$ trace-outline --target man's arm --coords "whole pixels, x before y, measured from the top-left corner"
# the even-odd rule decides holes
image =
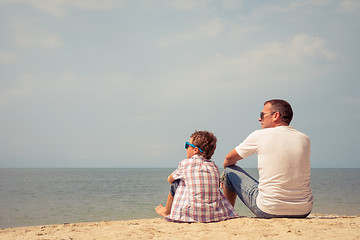
[[[233,150],[231,150],[229,154],[226,156],[224,161],[223,166],[225,169],[228,166],[235,165],[237,161],[242,159],[242,158],[237,152],[234,148]]]

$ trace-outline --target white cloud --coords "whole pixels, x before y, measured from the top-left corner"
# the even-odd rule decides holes
[[[92,76],[84,76],[76,74],[72,72],[64,72],[59,75],[56,79],[55,85],[53,84],[54,89],[67,90],[71,89],[72,92],[90,93],[99,92],[104,92],[121,91],[123,87],[127,84],[131,83],[130,78],[126,76],[122,75],[112,75],[108,74]]]
[[[236,0],[224,0],[222,1],[224,6],[224,7],[230,10],[236,9],[240,7],[242,7],[243,4],[242,1]]]
[[[287,2],[287,4],[277,5],[270,3],[261,7],[255,9],[254,13],[253,11],[253,16],[258,17],[262,17],[268,15],[280,14],[293,11],[301,8],[305,8],[322,7],[330,3],[332,1],[330,0],[308,0],[304,1],[300,1],[296,2],[292,1]]]
[[[0,88],[0,107],[10,107],[14,102],[21,101],[19,102],[25,101],[34,96],[40,96],[44,94],[64,94],[70,96],[76,96],[80,94],[89,97],[93,96],[95,94],[101,94],[105,96],[113,93],[114,95],[123,93],[129,90],[126,86],[136,88],[135,86],[131,85],[132,81],[130,81],[128,77],[121,75],[108,75],[84,76],[76,74],[72,72],[65,72],[55,76],[49,77],[30,74],[29,73],[23,74],[17,78],[7,83],[3,82]]]
[[[22,99],[31,95],[36,91],[32,81],[32,77],[27,74],[22,74],[17,80],[13,81],[11,81],[8,85],[2,84],[1,88],[0,89],[0,108],[2,107],[6,107],[8,106],[15,101]],[[5,80],[4,78],[3,81]]]
[[[240,39],[245,35],[249,33],[256,32],[259,30],[259,27],[255,26],[247,25],[243,25],[231,24],[229,27],[229,29],[226,34],[229,37],[233,39]]]
[[[13,37],[14,39],[14,43],[19,46],[28,47],[52,48],[58,47],[62,45],[63,43],[59,36],[56,34],[47,32],[47,31],[37,26],[37,21],[33,20],[29,20],[17,19],[12,22],[12,26],[14,33]]]
[[[341,2],[341,6],[343,10],[351,12],[359,12],[360,8],[360,1],[356,0],[345,0]]]
[[[268,71],[287,72],[286,68],[289,68],[300,71],[308,67],[312,67],[314,61],[318,62],[320,59],[326,62],[335,60],[336,54],[326,48],[326,42],[324,39],[317,37],[312,37],[306,34],[300,34],[287,41],[281,42],[271,42],[263,44],[257,48],[244,53],[238,56],[229,58],[222,59],[222,65],[227,65],[232,66],[225,71],[227,72],[231,69],[237,69],[236,72],[242,74],[249,73],[257,75],[261,72]]]
[[[187,10],[200,9],[205,7],[213,0],[184,0],[168,1],[166,0],[162,3],[166,4],[171,7],[180,10]]]
[[[255,49],[250,50],[234,56],[216,57],[207,63],[207,69],[217,69],[217,73],[211,74],[220,78],[227,76],[229,77],[224,79],[246,79],[251,82],[255,79],[258,80],[262,79],[278,81],[281,80],[281,76],[288,80],[292,79],[296,81],[296,75],[303,76],[307,72],[314,72],[309,70],[314,68],[314,63],[318,66],[336,60],[336,54],[327,49],[325,39],[310,36],[305,34],[295,36],[287,41],[279,42],[271,42],[262,44]],[[294,76],[290,79],[287,78],[289,73]]]
[[[360,97],[355,97],[345,96],[341,98],[340,97],[339,102],[342,104],[347,105],[360,106]]]
[[[150,142],[144,142],[142,146],[143,151],[145,151],[149,157],[162,157],[165,151],[174,152],[175,152],[178,150],[178,146],[170,143],[166,143]]]
[[[7,52],[0,52],[0,63],[14,63],[18,61],[18,56],[14,53],[9,51]]]
[[[337,60],[336,54],[327,48],[326,44],[326,40],[318,37],[313,37],[306,34],[300,34],[286,41],[265,43],[253,49],[238,54],[230,55],[216,54],[211,58],[184,68],[175,70],[176,72],[171,73],[171,77],[166,76],[167,79],[172,78],[171,86],[164,84],[164,89],[161,89],[159,95],[167,95],[170,99],[178,96],[182,96],[182,93],[188,91],[188,86],[192,86],[192,89],[202,89],[205,85],[207,90],[205,94],[213,95],[215,93],[220,94],[231,91],[244,91],[255,84],[276,84],[284,82],[299,82],[305,80],[311,79],[312,76],[325,74],[333,67],[332,62]]]
[[[100,0],[102,1],[94,0],[75,0],[77,1],[69,0],[0,0],[0,4],[3,3],[24,3],[30,5],[36,9],[45,12],[54,16],[62,16],[66,15],[66,10],[70,8],[93,9],[107,10],[113,8],[126,0]]]
[[[222,20],[220,19],[212,19],[206,23],[189,30],[175,33],[162,37],[159,41],[159,45],[163,47],[166,47],[192,41],[200,41],[214,38],[220,35],[224,30],[224,24]]]
[[[289,42],[273,42],[264,44],[261,48],[255,51],[252,58],[255,63],[262,63],[266,62],[269,63],[274,61],[278,63],[288,65],[287,63],[289,62],[293,65],[299,65],[297,64],[306,65],[311,64],[315,60],[321,59],[329,61],[335,60],[336,56],[335,54],[326,48],[326,42],[324,39],[317,37],[312,37],[306,34],[300,34],[293,37]]]

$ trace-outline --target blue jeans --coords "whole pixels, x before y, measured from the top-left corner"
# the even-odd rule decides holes
[[[230,191],[235,192],[246,206],[254,213],[256,217],[263,218],[306,218],[310,213],[303,215],[277,215],[269,214],[264,212],[258,208],[256,203],[256,199],[258,195],[258,181],[252,177],[245,171],[241,168],[235,165],[225,168],[225,177],[224,184],[226,188]]]
[[[174,197],[179,184],[181,180],[179,179],[178,179],[174,181],[173,182],[171,185],[170,189],[170,193],[172,196],[173,197]]]

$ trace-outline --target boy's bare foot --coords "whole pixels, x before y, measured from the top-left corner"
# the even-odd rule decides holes
[[[156,213],[163,217],[165,217],[171,213],[169,212],[168,212],[166,208],[161,204],[155,208]]]

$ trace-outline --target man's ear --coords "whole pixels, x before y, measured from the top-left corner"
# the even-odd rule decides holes
[[[281,120],[281,117],[279,112],[275,112],[273,116],[273,120],[276,121]]]

